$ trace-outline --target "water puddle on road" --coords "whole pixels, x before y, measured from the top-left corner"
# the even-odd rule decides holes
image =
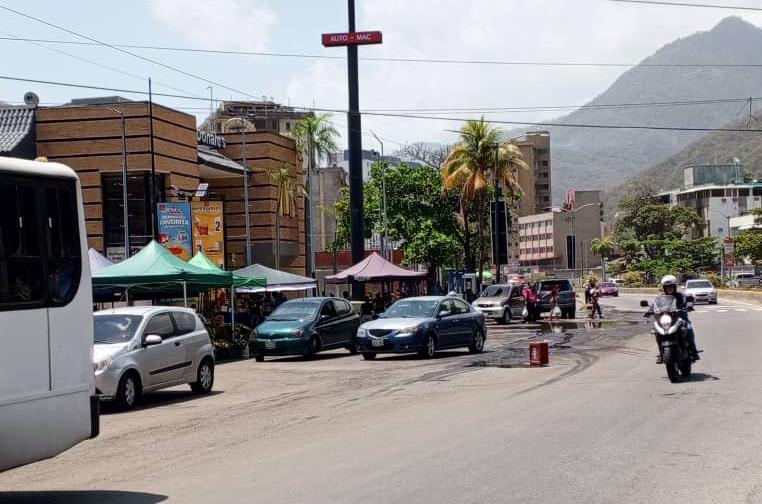
[[[561,320],[552,322],[543,322],[540,327],[536,332],[537,335],[553,334],[561,334],[573,330],[615,329],[613,328],[636,325],[640,323],[639,321],[627,320],[594,320],[582,321]]]

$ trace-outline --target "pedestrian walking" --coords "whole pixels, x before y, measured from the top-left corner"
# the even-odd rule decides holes
[[[598,314],[598,318],[601,319],[603,318],[601,307],[599,301],[601,294],[601,290],[592,279],[590,287],[590,299],[592,304],[592,308],[590,318],[595,318],[596,313]]]
[[[527,315],[526,322],[534,322],[538,320],[537,308],[536,303],[536,295],[530,284],[525,284],[522,293],[525,303],[525,307],[527,311]]]

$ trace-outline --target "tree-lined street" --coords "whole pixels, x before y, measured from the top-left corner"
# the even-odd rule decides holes
[[[103,490],[121,492],[125,502],[152,502],[130,492],[146,492],[168,497],[171,502],[460,502],[760,502],[762,491],[759,423],[762,406],[755,398],[762,381],[756,357],[762,349],[755,330],[761,308],[720,302],[719,306],[699,307],[693,317],[703,355],[688,383],[669,384],[663,367],[654,364],[655,348],[645,324],[636,326],[635,337],[602,339],[594,345],[553,356],[550,368],[466,367],[474,357],[460,352],[448,352],[431,362],[409,357],[389,357],[367,362],[342,352],[328,353],[312,363],[288,357],[259,364],[249,361],[219,365],[215,395],[196,399],[183,388],[147,396],[146,406],[132,413],[107,412],[101,436],[53,459],[0,475],[0,491]],[[489,349],[532,334],[516,325],[507,329],[490,326]],[[637,307],[638,295],[604,300],[604,309]],[[14,494],[0,493],[4,502],[33,502]]]

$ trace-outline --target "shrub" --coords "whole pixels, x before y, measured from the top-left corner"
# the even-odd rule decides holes
[[[624,285],[628,287],[643,287],[643,276],[641,272],[630,271],[623,275]]]
[[[706,279],[710,281],[715,288],[720,287],[723,285],[722,278],[717,273],[711,272],[707,272],[707,273],[703,275]]]

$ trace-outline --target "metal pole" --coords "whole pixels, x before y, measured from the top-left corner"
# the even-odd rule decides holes
[[[307,194],[308,200],[305,204],[304,213],[305,211],[305,253],[306,271],[308,275],[314,277],[314,253],[315,249],[313,241],[314,236],[312,223],[313,221],[313,184],[312,176],[314,169],[314,165],[313,161],[314,155],[314,149],[312,136],[314,132],[308,132],[308,136],[307,140],[308,146],[308,157],[306,183]]]
[[[183,287],[183,291],[184,305],[187,309],[187,283],[184,279],[182,283]]]
[[[386,252],[388,241],[388,230],[387,207],[387,199],[385,181],[387,167],[384,160],[384,145],[381,139],[372,130],[371,133],[380,145],[381,148],[379,161],[382,169],[383,220],[384,230],[381,242],[382,257],[387,258]],[[388,259],[392,261],[392,250],[389,246],[389,255]]]
[[[499,184],[498,174],[499,160],[499,144],[495,144],[496,149],[495,170],[495,208],[494,215],[492,216],[495,221],[494,224],[495,231],[493,241],[494,239],[493,249],[495,268],[496,266],[495,282],[500,284],[500,259],[501,243],[499,237],[499,228],[500,224],[499,219],[500,216],[499,207],[502,196],[501,188]]]
[[[349,96],[348,121],[350,195],[351,240],[352,262],[356,264],[364,259],[365,252],[363,211],[364,205],[363,201],[362,156],[361,117],[359,109],[358,49],[356,45],[347,45],[348,92]],[[355,0],[348,0],[348,24],[349,32],[355,32]],[[352,292],[352,299],[359,301],[364,299],[364,282],[353,281]]]
[[[152,87],[151,78],[149,77],[148,81],[149,95],[149,124],[150,146],[151,175],[150,188],[150,196],[151,198],[150,207],[151,228],[154,241],[158,239],[158,234],[156,214],[156,193],[155,189],[156,181],[155,167],[154,146],[153,116]]]
[[[128,199],[128,164],[126,138],[126,125],[123,110],[120,110],[121,120],[122,163],[123,202],[123,214],[124,234],[125,258],[129,258],[131,254],[130,240],[129,235],[129,222]]]
[[[247,266],[252,264],[251,249],[250,211],[249,206],[249,172],[247,164],[246,153],[245,123],[243,119],[241,119],[241,123],[242,159],[244,170],[244,203],[245,207],[244,211],[245,217],[245,225],[246,229],[245,233],[246,239],[246,256]]]

